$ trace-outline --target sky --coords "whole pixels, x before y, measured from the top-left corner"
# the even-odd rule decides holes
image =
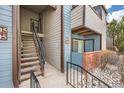
[[[124,15],[124,5],[106,5],[107,11],[108,9],[107,22],[109,23],[114,19],[118,21],[122,20],[121,19]]]

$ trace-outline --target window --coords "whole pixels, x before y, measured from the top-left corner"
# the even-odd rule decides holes
[[[86,39],[85,42],[85,47],[84,45],[85,49],[85,52],[89,52],[94,51],[94,40],[92,39]]]
[[[102,18],[102,10],[100,6],[95,6],[94,8],[99,17]]]
[[[79,5],[72,5],[72,9],[73,9]]]
[[[84,45],[83,44],[83,40],[81,40],[73,39],[72,50],[74,52],[82,53],[84,49],[83,47]]]
[[[72,51],[74,52],[78,52],[78,40],[74,39],[73,40]]]

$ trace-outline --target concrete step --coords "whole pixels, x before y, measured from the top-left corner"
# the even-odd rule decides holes
[[[26,50],[21,50],[21,53],[25,54],[30,53],[36,53],[36,49],[24,49]]]
[[[23,36],[22,35],[22,40],[33,40],[33,37]]]
[[[34,43],[34,41],[22,41],[23,44],[27,43],[25,44],[30,43]]]
[[[24,37],[26,36],[30,37],[33,37],[33,34],[26,34],[22,33],[23,38]]]
[[[35,53],[31,53],[21,54],[21,57],[25,58],[26,57],[36,57],[37,55],[37,53],[33,52]]]
[[[33,35],[32,37],[30,36],[22,36],[22,41],[29,40],[33,40]]]
[[[35,44],[33,43],[23,43],[22,45],[23,47],[30,46],[35,46]]]
[[[41,66],[40,65],[36,65],[34,66],[23,68],[21,68],[21,75],[26,74],[31,72],[29,71],[35,71],[40,70]]]
[[[30,79],[30,73],[22,75],[21,76],[21,83],[26,80]],[[37,77],[41,75],[42,72],[39,70],[40,71],[36,71],[35,74]]]
[[[30,57],[28,58],[21,58],[21,62],[24,62],[37,60],[40,58],[36,57]]]
[[[33,41],[33,38],[23,38],[22,41]]]
[[[39,63],[38,59],[37,61],[28,62],[24,63],[21,63],[21,67],[23,68],[24,67],[36,65],[40,64]]]
[[[35,49],[37,47],[33,46],[24,46],[20,49],[24,50]]]

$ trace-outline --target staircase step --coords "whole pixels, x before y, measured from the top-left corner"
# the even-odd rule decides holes
[[[27,49],[25,50],[21,50],[21,53],[25,54],[30,53],[36,53],[36,49]]]
[[[32,37],[30,36],[31,37],[26,36],[22,36],[22,40],[31,39],[33,39],[33,35]]]
[[[35,71],[40,70],[41,66],[40,65],[36,65],[34,66],[23,68],[21,70],[21,75],[26,74],[31,72],[29,71]]]
[[[28,58],[21,58],[21,61],[24,62],[29,61],[38,60],[40,58],[36,57],[32,57]]]
[[[38,65],[39,63],[39,61],[33,61],[31,62],[21,63],[21,67],[25,67],[34,65]]]
[[[23,47],[28,46],[35,46],[35,44],[33,43],[23,43]]]
[[[31,34],[22,34],[23,38],[25,36],[31,37],[29,36],[33,37],[33,35]]]
[[[33,57],[37,56],[37,53],[28,53],[24,54],[21,54],[21,57]]]
[[[30,79],[30,73],[26,74],[25,74],[21,76],[21,82],[25,80]],[[40,76],[42,74],[40,73],[42,72],[39,71],[35,72],[35,74],[36,76]]]
[[[30,43],[34,43],[34,41],[24,41],[22,43],[24,44],[27,43],[25,44]]]
[[[24,50],[35,50],[37,48],[34,46],[25,46],[20,49]]]
[[[30,39],[26,38],[21,40],[24,41],[33,41],[33,38],[28,38]]]

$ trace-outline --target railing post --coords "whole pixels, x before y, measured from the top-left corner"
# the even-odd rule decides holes
[[[75,85],[75,66],[73,64],[73,85]]]
[[[86,73],[86,89],[87,87],[87,71]]]
[[[82,75],[83,72],[81,68],[81,89],[83,86]]]
[[[68,85],[68,62],[66,62],[66,85]]]
[[[92,89],[93,87],[93,75],[92,77]]]
[[[78,65],[77,67],[77,89],[78,87]]]
[[[30,86],[32,89],[32,82],[33,84],[32,77],[32,71],[30,74]]]

